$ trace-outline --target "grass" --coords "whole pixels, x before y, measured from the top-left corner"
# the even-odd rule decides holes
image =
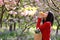
[[[30,31],[25,33],[27,34],[22,34],[20,35],[25,35],[26,36],[27,35],[31,37],[33,37],[28,40],[33,40],[34,32],[36,28],[35,23],[33,26],[31,25],[28,27],[32,27],[28,30]],[[7,38],[13,37],[11,38],[16,37],[17,34],[14,32],[13,32],[9,34],[6,34]],[[52,29],[56,30],[57,28],[58,27],[54,24],[52,28]],[[5,31],[0,29],[0,32],[5,32]],[[5,35],[5,34],[1,36],[0,37],[4,37]],[[57,39],[58,40],[60,40],[59,36]],[[16,24],[16,28],[20,28],[17,26]],[[20,33],[20,31],[21,30],[18,30],[19,32],[16,33]],[[8,29],[9,29],[9,27],[5,28]]]

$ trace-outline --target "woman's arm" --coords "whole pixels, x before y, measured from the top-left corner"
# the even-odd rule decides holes
[[[36,28],[39,28],[41,22],[41,18],[38,18],[36,26]]]
[[[36,26],[37,30],[39,28],[40,29],[44,29],[51,26],[51,23],[49,22],[45,22],[45,23],[41,25],[41,20],[43,19],[39,18],[38,18]]]

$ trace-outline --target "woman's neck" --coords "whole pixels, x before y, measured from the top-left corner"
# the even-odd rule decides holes
[[[46,18],[44,18],[44,21],[46,21]]]

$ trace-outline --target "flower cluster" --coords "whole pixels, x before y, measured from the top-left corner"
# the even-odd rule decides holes
[[[28,15],[33,16],[36,12],[37,11],[37,7],[34,7],[28,6],[24,8],[23,7],[23,12],[21,12],[21,15],[26,16]]]
[[[9,14],[16,14],[18,13],[14,11],[10,11]]]
[[[3,0],[0,0],[0,6],[4,5]]]
[[[17,9],[16,8],[16,6],[18,2],[18,0],[4,0],[5,6],[7,9],[8,10],[12,9],[13,10]]]

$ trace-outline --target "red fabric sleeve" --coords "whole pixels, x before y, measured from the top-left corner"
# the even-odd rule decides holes
[[[41,17],[40,19],[39,17],[37,23],[36,28],[43,29],[47,27],[50,27],[51,25],[51,23],[49,22],[45,22],[44,24],[40,25],[41,21]]]
[[[44,24],[40,25],[39,26],[40,29],[42,30],[46,28],[48,28],[52,25],[51,24],[50,22],[45,22]]]
[[[36,28],[39,28],[41,22],[41,18],[38,18],[36,26]]]

